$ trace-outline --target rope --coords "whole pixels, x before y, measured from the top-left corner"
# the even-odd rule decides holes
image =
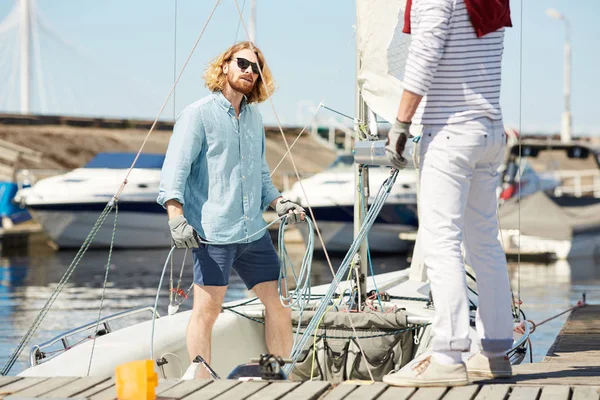
[[[154,361],[154,345],[155,323],[156,317],[161,286],[162,286],[164,275],[166,271],[168,265],[173,253],[177,246],[173,246],[170,251],[165,261],[164,265],[159,282],[155,299],[154,307],[153,312],[151,332],[150,351],[150,359]]]
[[[531,333],[534,333],[537,328],[538,327],[543,325],[550,321],[551,321],[563,315],[568,312],[575,310],[575,309],[584,307],[587,305],[584,301],[580,300],[581,301],[578,301],[576,305],[568,309],[550,317],[541,321],[541,322],[536,323],[533,321],[528,319],[527,322],[531,323],[533,327]]]
[[[93,356],[95,348],[96,338],[100,321],[105,295],[106,286],[108,278],[108,274],[110,269],[112,255],[115,236],[117,226],[118,208],[118,203],[115,203],[115,215],[112,235],[110,244],[109,249],[109,253],[105,273],[102,292],[101,297],[100,304],[96,326],[94,330],[94,336],[92,345],[92,349],[90,355],[87,376],[90,376],[91,369]]]
[[[7,375],[28,343],[39,327],[49,310],[60,293],[63,289],[72,274],[78,266],[81,260],[101,227],[114,206],[115,202],[111,200],[106,206],[97,220],[71,263],[48,300],[42,308],[30,327],[0,373],[0,375]]]
[[[522,95],[522,83],[523,79],[522,75],[523,63],[523,0],[521,0],[520,3],[520,42],[519,49],[520,53],[519,60],[519,133],[518,137],[519,155],[519,164],[522,160],[522,143],[521,139],[522,133],[522,112],[523,108]],[[518,174],[519,172],[518,199],[518,240],[517,267],[517,277],[518,281],[517,296],[517,310],[520,311],[522,301],[521,300],[521,222],[521,195],[522,169],[519,165]]]
[[[115,195],[115,199],[119,199],[118,198],[124,189],[128,179],[145,145],[158,122],[159,119],[167,105],[169,100],[174,92],[177,85],[187,66],[201,39],[221,0],[217,0],[210,14],[192,48],[168,95],[160,109],[158,114],[155,118],[154,121],[134,159],[131,166],[126,174],[124,179],[120,187]]]
[[[396,169],[392,169],[392,174],[382,185],[374,200],[373,204],[369,210],[355,240],[352,244],[337,272],[334,281],[328,290],[306,330],[296,345],[292,350],[292,363],[285,365],[286,372],[289,374],[301,355],[302,350],[309,340],[309,337],[315,329],[318,321],[325,312],[338,286],[341,279],[348,271],[351,262],[354,256],[358,251],[361,244],[386,200],[396,179],[398,172]]]

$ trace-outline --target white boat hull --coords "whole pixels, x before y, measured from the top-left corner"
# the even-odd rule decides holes
[[[264,325],[225,310],[219,316],[212,332],[212,358],[210,364],[221,377],[225,377],[238,365],[243,364],[267,351],[264,336]],[[110,333],[97,338],[89,376],[112,376],[116,366],[133,360],[150,359],[151,319]],[[154,360],[163,356],[169,361],[164,367],[164,378],[179,378],[190,364],[186,348],[185,332],[192,311],[188,311],[156,319],[154,339]],[[93,342],[88,340],[40,364],[23,371],[19,376],[87,376]],[[377,275],[377,284],[380,290],[384,290],[393,295],[424,298],[428,295],[430,285],[408,279],[408,270]],[[434,311],[424,307],[424,302],[400,300],[395,301],[399,307],[405,308],[410,315],[426,320],[431,320]],[[259,303],[254,305],[241,306],[237,311],[255,315],[262,313],[263,305]],[[314,287],[313,294],[324,294],[329,285]],[[476,351],[476,331],[471,327],[472,351]],[[421,353],[427,349],[423,347],[418,349],[417,354]],[[369,288],[374,284],[370,277]],[[237,302],[232,302],[225,305],[230,305]]]
[[[372,252],[385,253],[403,253],[408,251],[411,247],[413,242],[400,239],[400,234],[404,233],[413,232],[415,228],[411,226],[392,224],[374,224],[369,232],[368,237],[369,248]],[[346,222],[336,222],[324,221],[317,224],[328,252],[345,253],[354,240],[353,233],[353,224]],[[307,224],[299,224],[299,229],[306,244],[308,235],[308,228]],[[321,242],[315,233],[314,244],[314,250],[322,251],[322,247]]]
[[[519,235],[518,231],[512,230],[501,230],[502,241],[505,251],[512,253],[519,253],[525,256],[549,255],[558,260],[569,260],[579,258],[592,258],[600,256],[600,235],[589,234],[583,235],[575,235],[571,240],[556,240],[526,235]]]
[[[164,214],[125,211],[118,213],[114,244],[114,248],[150,248],[169,247],[172,243],[167,221],[166,211]],[[47,233],[60,248],[77,248],[81,246],[89,234],[101,213],[97,211],[67,211],[37,210],[31,209],[35,219],[42,225]],[[90,248],[104,248],[109,247],[113,235],[115,211],[112,211],[94,238]]]

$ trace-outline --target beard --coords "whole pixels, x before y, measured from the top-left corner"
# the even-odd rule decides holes
[[[243,94],[246,95],[252,92],[255,83],[252,83],[245,80],[241,79],[241,77],[237,79],[233,78],[232,76],[228,74],[227,79],[229,84],[231,88],[238,92]]]

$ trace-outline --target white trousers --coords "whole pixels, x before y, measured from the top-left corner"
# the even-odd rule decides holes
[[[496,189],[499,183],[498,168],[503,160],[505,145],[505,136],[502,122],[485,118],[462,124],[440,126],[428,125],[423,126],[420,148],[420,172],[419,223],[421,246],[435,306],[435,314],[432,326],[434,338],[432,344],[432,351],[468,351],[470,347],[469,331],[469,304],[467,296],[465,268],[460,244],[464,244],[466,260],[476,273],[479,301],[476,324],[482,350],[496,352],[508,350],[513,342],[513,323],[506,258],[498,236],[497,206]]]

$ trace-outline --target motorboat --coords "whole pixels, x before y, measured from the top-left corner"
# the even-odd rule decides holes
[[[600,255],[600,168],[597,150],[582,142],[565,143],[554,141],[527,140],[511,148],[507,156],[506,169],[502,178],[505,196],[501,196],[499,211],[499,218],[502,241],[507,253],[530,257],[541,256],[555,258],[560,260],[584,257],[595,257]],[[519,195],[520,188],[528,184],[521,176],[522,185],[515,181],[519,167],[525,160],[541,175],[545,177],[546,184],[542,184],[532,193]]]
[[[295,183],[290,190],[283,192],[284,196],[307,208],[310,203],[327,251],[337,253],[346,251],[353,240],[354,200],[355,193],[360,190],[355,183],[355,177],[352,167],[354,160],[352,154],[340,154],[326,170]],[[400,172],[389,196],[368,235],[368,242],[370,251],[380,253],[398,253],[405,252],[412,246],[412,241],[402,238],[403,234],[409,235],[415,232],[418,226],[417,209],[417,175],[414,170],[405,170]],[[384,180],[389,177],[390,168],[381,166],[369,166],[369,186],[380,187]],[[303,225],[299,229],[305,241],[308,237],[307,226]],[[318,239],[315,244],[315,250],[323,250]],[[376,193],[371,192],[369,198],[371,203]],[[304,191],[308,197],[307,203]]]
[[[118,190],[137,153],[99,153],[84,166],[63,174],[42,179],[36,182],[32,187],[19,190],[15,197],[15,201],[27,209],[60,248],[77,248],[84,242],[102,211]],[[171,244],[166,212],[156,201],[160,179],[160,172],[165,156],[161,154],[142,153],[137,162],[137,167],[132,170],[124,190],[118,201],[118,211],[109,216],[91,243],[91,247],[99,248],[108,247],[113,242],[116,248],[140,248],[167,247]],[[117,217],[117,227],[113,241],[114,221]]]

